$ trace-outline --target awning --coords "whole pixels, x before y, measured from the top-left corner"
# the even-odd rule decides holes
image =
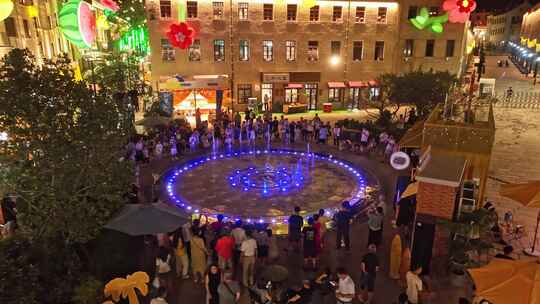
[[[328,82],[328,87],[331,88],[345,88],[346,86],[344,82]]]
[[[303,87],[303,85],[302,84],[294,83],[290,83],[288,84],[287,84],[286,88],[291,89],[302,89]]]
[[[401,195],[400,199],[401,199],[415,195],[417,195],[416,194],[418,190],[418,182],[414,182],[409,184],[406,189]]]
[[[380,86],[379,82],[375,80],[372,80],[368,81],[369,86],[372,87],[376,87]]]
[[[368,86],[369,85],[365,82],[361,81],[349,81],[349,87],[354,88],[367,88]]]
[[[401,139],[398,144],[400,148],[420,148],[422,144],[423,137],[423,133],[424,121],[417,121],[412,127],[408,129],[404,136]]]

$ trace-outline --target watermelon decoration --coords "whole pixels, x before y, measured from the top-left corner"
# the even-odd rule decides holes
[[[84,1],[78,0],[70,0],[64,4],[61,9],[58,17],[59,25],[64,36],[72,43],[81,48],[90,48],[96,37],[96,18],[92,10],[91,5]]]

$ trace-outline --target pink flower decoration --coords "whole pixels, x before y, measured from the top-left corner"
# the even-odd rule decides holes
[[[465,23],[469,18],[470,14],[476,7],[476,2],[473,0],[446,0],[443,4],[443,10],[448,12],[449,16],[449,21],[452,23]]]
[[[101,3],[105,8],[110,10],[114,12],[118,11],[120,8],[118,4],[115,1],[111,0],[101,0]]]

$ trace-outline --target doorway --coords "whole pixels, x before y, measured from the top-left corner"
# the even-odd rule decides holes
[[[360,88],[350,88],[351,107],[351,109],[360,109]]]
[[[315,110],[317,109],[318,89],[318,85],[316,84],[305,84],[305,89],[307,98],[308,106],[308,110]]]
[[[262,84],[261,92],[262,110],[264,112],[268,111],[272,111],[273,91],[273,84]]]

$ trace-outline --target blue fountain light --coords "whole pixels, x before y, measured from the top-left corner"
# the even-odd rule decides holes
[[[259,193],[263,196],[280,195],[284,195],[292,191],[300,189],[304,186],[309,178],[309,165],[302,165],[302,161],[323,161],[341,167],[350,173],[352,177],[356,179],[357,185],[357,189],[354,195],[352,195],[349,201],[352,206],[357,203],[365,196],[366,184],[363,174],[348,163],[336,159],[331,155],[327,155],[310,152],[295,151],[289,150],[269,149],[271,150],[241,151],[233,152],[217,156],[206,156],[187,162],[168,172],[165,178],[166,183],[165,188],[170,199],[178,207],[189,213],[197,213],[201,212],[202,208],[195,206],[179,197],[174,190],[174,185],[178,179],[192,170],[206,163],[217,162],[229,158],[236,158],[243,157],[247,155],[259,155],[263,154],[276,155],[292,155],[301,157],[297,165],[291,167],[281,166],[272,166],[268,164],[260,168],[254,167],[250,167],[242,169],[235,169],[231,175],[227,177],[229,184],[233,187],[245,192],[254,191]],[[258,223],[281,223],[284,219],[275,217],[260,217]],[[237,220],[242,219],[238,215],[224,214],[225,217]],[[253,221],[251,218],[243,219],[249,223]],[[218,216],[210,214],[207,216]]]

